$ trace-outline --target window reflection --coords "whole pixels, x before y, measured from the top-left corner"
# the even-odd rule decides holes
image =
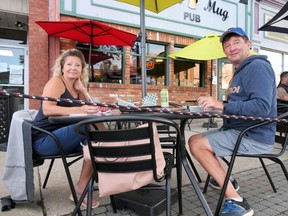
[[[203,83],[205,74],[204,63],[203,61],[198,61],[186,59],[174,59],[174,86],[193,87],[203,87],[204,85]],[[181,49],[183,49],[179,47],[175,47],[173,51],[177,51]]]
[[[116,83],[123,83],[123,48],[119,46],[109,45],[103,45],[101,46],[94,46],[92,50],[91,57],[90,69],[89,74],[89,81],[92,82]],[[81,44],[77,44],[77,49],[80,49],[84,55],[87,65],[89,69],[89,44]]]
[[[222,76],[221,81],[220,85],[221,84],[220,88],[224,90],[227,90],[229,88],[231,79],[232,79],[234,73],[233,66],[231,63],[224,63],[226,62],[222,63]]]
[[[167,69],[166,63],[168,58],[165,45],[155,44],[151,43],[147,43],[146,46],[146,52],[147,50],[146,59],[146,70],[147,76],[146,81],[148,85],[162,85],[160,86],[166,85],[165,81],[166,77]],[[136,41],[135,46],[131,48],[130,65],[130,84],[140,84],[142,83],[141,76],[141,66],[142,64],[140,50],[140,43]]]

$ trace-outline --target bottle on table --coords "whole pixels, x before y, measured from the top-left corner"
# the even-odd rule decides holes
[[[161,105],[162,108],[166,108],[169,107],[169,96],[168,89],[162,89],[160,93]]]

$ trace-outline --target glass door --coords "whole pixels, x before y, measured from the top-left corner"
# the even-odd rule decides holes
[[[24,85],[25,57],[25,48],[22,48],[0,45],[0,90],[6,90],[9,92],[18,92],[23,94],[24,92]],[[24,99],[22,98],[17,98],[13,97],[10,99],[12,99],[14,103],[13,108],[12,106],[13,111],[20,110],[24,109]]]
[[[217,99],[220,100],[225,101],[226,99],[226,94],[228,87],[229,89],[230,82],[233,76],[234,70],[234,68],[232,64],[226,59],[219,59],[220,66],[218,69],[218,90]]]

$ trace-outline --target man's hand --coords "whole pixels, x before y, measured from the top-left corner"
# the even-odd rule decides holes
[[[219,101],[214,98],[210,97],[204,97],[202,96],[197,99],[197,101],[198,105],[202,107],[205,112],[208,109],[218,109],[223,110],[224,106],[222,101]]]

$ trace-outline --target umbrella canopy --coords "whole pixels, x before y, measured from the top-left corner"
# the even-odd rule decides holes
[[[94,20],[72,20],[68,21],[36,21],[36,23],[44,29],[47,33],[49,35],[57,37],[61,37],[74,40],[81,42],[88,43],[95,45],[106,45],[129,46],[133,46],[136,35],[120,30]]]
[[[91,64],[93,65],[105,60],[113,58],[112,56],[102,52],[94,51],[91,55]],[[89,62],[89,50],[81,50],[81,51],[83,54],[85,58],[85,61]]]
[[[216,35],[212,34],[206,36],[192,44],[188,46],[169,55],[169,57],[173,58],[173,59],[177,58],[181,58],[197,60],[210,60],[227,57],[226,56],[223,51],[222,45],[219,39],[220,39],[220,35]]]
[[[67,21],[36,21],[36,23],[44,29],[47,33],[49,35],[57,37],[61,37],[89,44],[89,68],[91,65],[91,59],[92,45],[105,45],[128,46],[133,46],[136,38],[136,35],[117,29],[94,20],[71,20]]]
[[[184,0],[145,0],[145,9],[153,12],[158,13],[164,10],[169,7],[173,6],[174,4],[182,2]],[[118,1],[126,3],[140,7],[141,1],[142,0],[118,0]]]
[[[145,9],[146,9],[153,12],[158,13],[175,4],[182,2],[184,0],[117,0],[117,1],[126,3],[140,7],[140,25],[141,29],[140,33],[141,39],[141,58],[142,62],[146,62],[146,44],[145,23]],[[142,97],[144,97],[147,95],[146,70],[146,64],[142,64],[141,71],[141,79],[145,81],[143,82],[142,83]]]
[[[257,30],[264,31],[269,31],[283,33],[288,33],[288,1],[282,8],[274,17],[261,27]]]
[[[226,57],[226,56],[223,51],[222,45],[220,41],[220,35],[211,34],[206,36],[205,36],[201,39],[190,45],[184,48],[169,55],[169,57],[174,58],[181,58],[197,60],[211,60],[211,66],[212,64],[212,60],[215,59],[222,58]],[[211,68],[211,80],[210,95],[212,95],[212,65]]]

